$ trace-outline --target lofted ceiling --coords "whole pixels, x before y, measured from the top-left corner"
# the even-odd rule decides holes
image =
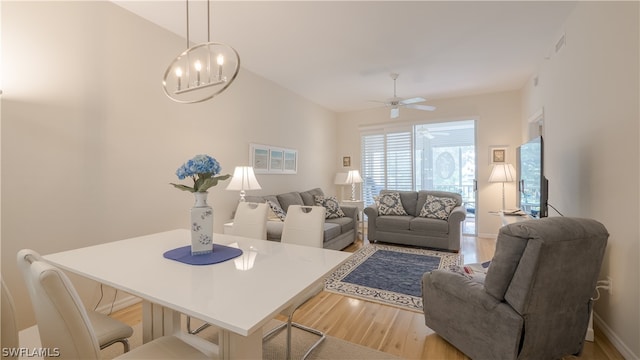
[[[212,1],[210,5],[211,23],[211,41],[228,43],[240,53],[243,67],[333,111],[340,112],[364,109],[379,106],[370,100],[386,100],[393,96],[393,83],[388,74],[395,72],[400,74],[397,84],[398,96],[406,98],[420,96],[428,100],[518,89],[522,87],[551,52],[562,33],[562,26],[576,2],[542,1],[487,2],[479,1],[279,1]],[[116,4],[172,32],[186,37],[186,1],[112,1]],[[195,43],[207,41],[206,2],[190,0],[190,40]],[[186,40],[185,47],[176,49],[176,55],[186,49]]]

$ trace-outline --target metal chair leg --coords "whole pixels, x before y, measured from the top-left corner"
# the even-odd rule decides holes
[[[125,353],[129,352],[130,348],[130,346],[127,338],[123,339],[117,339],[110,342],[104,344],[100,346],[100,348],[101,350],[114,344],[119,342],[123,344],[124,349],[124,353]]]
[[[287,322],[280,325],[272,329],[263,336],[263,339],[266,340],[281,330],[286,327],[287,329],[286,357],[287,360],[291,360],[291,339],[292,327],[295,327],[301,330],[311,333],[320,337],[307,351],[303,356],[302,359],[306,359],[315,348],[326,339],[326,334],[320,331],[292,321],[293,313],[288,316]]]
[[[191,330],[191,317],[189,316],[187,316],[186,320],[187,332],[190,334],[194,335],[211,326],[211,324],[207,323],[205,323],[196,329],[195,330]]]

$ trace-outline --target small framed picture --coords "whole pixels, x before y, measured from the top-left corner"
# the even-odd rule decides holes
[[[505,146],[494,146],[490,147],[490,164],[502,164],[506,162],[507,154],[507,147]]]
[[[351,165],[351,157],[349,156],[344,156],[342,159],[343,167],[350,167]]]

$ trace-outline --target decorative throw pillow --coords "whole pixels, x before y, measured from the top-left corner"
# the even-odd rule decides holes
[[[279,220],[284,221],[286,216],[286,212],[277,204],[272,201],[268,200],[266,201],[271,210],[277,217]]]
[[[321,206],[325,207],[325,219],[331,219],[345,217],[344,213],[340,207],[339,203],[335,197],[331,196],[327,197],[328,196],[321,196],[315,195],[314,198],[316,206]]]
[[[447,197],[438,197],[431,195],[427,195],[427,199],[420,212],[419,216],[423,217],[436,219],[447,220],[451,212],[456,205],[455,199]]]
[[[394,192],[392,193],[385,193],[380,195],[378,199],[378,209],[379,215],[408,215],[405,210],[402,204],[399,192]]]

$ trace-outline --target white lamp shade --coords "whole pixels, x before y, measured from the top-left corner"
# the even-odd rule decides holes
[[[364,181],[363,180],[360,175],[358,170],[350,170],[348,173],[346,181],[347,184],[361,183]]]
[[[238,191],[247,190],[257,190],[262,189],[258,182],[253,171],[253,167],[247,166],[239,166],[235,168],[233,176],[226,190],[234,190]]]
[[[511,182],[516,181],[516,172],[512,164],[496,164],[493,168],[488,181],[491,182]]]

